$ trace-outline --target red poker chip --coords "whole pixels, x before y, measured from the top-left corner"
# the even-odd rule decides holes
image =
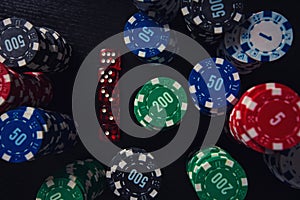
[[[0,109],[1,113],[4,112],[9,105],[8,106],[7,100],[9,99],[11,91],[11,77],[8,71],[4,66],[4,65],[0,63]]]
[[[21,102],[23,98],[23,83],[21,77],[3,64],[1,62],[0,64],[0,112],[2,113],[14,107],[17,107]]]
[[[290,148],[294,146],[300,142],[300,100],[298,95],[290,88],[284,85],[277,83],[266,83],[258,86],[255,88],[265,88],[257,92],[248,92],[240,102],[241,109],[243,110],[241,118],[242,125],[252,139],[259,145],[272,150],[282,150]]]
[[[236,116],[236,107],[233,107],[233,108],[229,116],[228,123],[229,132],[234,139],[239,143],[240,143],[240,144],[244,142],[240,139],[242,138],[239,138],[239,134],[236,131],[236,127],[234,125],[234,120]]]
[[[53,96],[53,92],[52,85],[49,79],[41,73],[29,72],[22,74],[16,72],[10,68],[6,67],[5,65],[0,63],[0,112],[2,113],[11,109],[15,108],[19,106],[44,106],[49,104]]]
[[[249,136],[247,132],[243,127],[241,118],[242,114],[241,110],[236,109],[235,119],[233,121],[233,126],[235,127],[237,136],[246,146],[260,153],[262,153],[264,154],[268,152],[267,149],[262,146],[258,144],[250,137]]]
[[[23,100],[25,94],[24,93],[25,87],[22,75],[17,73],[9,68],[8,69],[11,75],[12,79],[12,83],[14,87],[12,88],[15,88],[11,91],[11,95],[14,96],[14,105],[16,106],[20,105]]]
[[[23,77],[24,75],[25,93],[26,97],[27,97],[25,101],[22,105],[27,106],[35,106],[39,105],[38,94],[41,87],[40,83],[31,76],[24,74]]]
[[[249,89],[241,96],[240,100],[236,106],[235,107],[235,114],[233,123],[239,138],[246,146],[260,153],[268,154],[273,152],[272,151],[260,145],[254,141],[243,127],[243,124],[241,120],[242,116],[242,114],[240,113],[244,112],[244,107],[242,106],[241,105],[245,98],[245,97],[250,96],[252,96],[259,92],[264,91],[265,89],[263,85],[256,85],[258,86],[254,86]]]

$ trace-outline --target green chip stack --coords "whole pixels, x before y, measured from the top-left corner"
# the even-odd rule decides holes
[[[85,160],[78,160],[65,166],[65,168],[59,171],[52,176],[48,177],[41,186],[36,196],[36,200],[51,200],[55,199],[74,200],[93,200],[100,196],[104,190],[106,185],[105,170],[103,166],[97,161],[93,159],[87,159]]]
[[[182,119],[186,112],[188,106],[186,93],[184,89],[177,81],[167,77],[157,77],[147,82],[139,91],[135,98],[134,103],[134,113],[137,120],[142,126],[150,130],[161,130],[162,128],[171,127],[180,123]]]
[[[242,200],[246,197],[248,189],[248,183],[246,174],[244,170],[239,163],[235,160],[225,151],[219,147],[215,146],[206,149],[202,149],[193,154],[191,158],[188,162],[186,167],[187,171],[190,181],[194,188],[200,200],[208,199],[221,200]]]

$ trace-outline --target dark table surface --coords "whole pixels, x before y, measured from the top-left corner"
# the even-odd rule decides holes
[[[124,24],[131,15],[137,11],[130,0],[71,0],[67,1],[55,0],[2,0],[0,6],[0,18],[15,16],[26,18],[37,26],[44,26],[52,28],[62,34],[73,47],[74,51],[71,61],[71,67],[63,73],[50,75],[54,83],[55,97],[49,108],[63,113],[72,114],[72,88],[76,73],[85,57],[93,48],[107,38],[122,31]],[[90,157],[90,155],[82,144],[78,144],[75,148],[60,155],[50,156],[31,162],[16,165],[0,162],[0,200],[30,200],[35,199],[35,195],[42,181],[54,171],[75,160]],[[289,86],[300,93],[299,64],[297,55],[300,51],[299,38],[300,34],[299,13],[297,6],[289,1],[279,0],[275,1],[247,0],[246,10],[251,13],[263,10],[273,10],[282,14],[292,23],[294,30],[294,38],[293,47],[289,50],[288,54],[278,61],[264,64],[261,68],[248,75],[241,75],[243,91],[257,84],[271,81],[280,82]],[[299,199],[300,191],[289,187],[272,176],[263,161],[262,155],[237,143],[223,134],[217,144],[229,152],[245,168],[249,181],[249,187],[247,199],[271,199],[275,200],[286,199]],[[187,152],[173,164],[163,169],[164,176],[163,183],[158,199],[181,199],[196,200],[197,196],[193,190],[186,175],[185,166],[188,154],[199,147],[196,139]],[[187,32],[180,12],[170,26],[174,29],[186,34]],[[117,199],[110,190],[106,190],[98,199]],[[123,66],[129,69],[139,62],[132,59],[124,59]]]

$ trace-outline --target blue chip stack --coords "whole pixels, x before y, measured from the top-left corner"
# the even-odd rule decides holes
[[[174,20],[178,13],[180,8],[180,1],[178,0],[133,0],[133,4],[135,5],[138,10],[145,12],[149,16],[153,18],[157,21],[161,23],[169,23]]]
[[[217,49],[217,56],[220,57],[224,58],[237,68],[238,72],[241,74],[246,74],[250,73],[261,66],[261,62],[253,59],[246,54],[242,49],[240,43],[240,38],[241,26],[235,26],[233,30],[226,32],[224,37],[224,41],[221,41],[219,46]]]
[[[240,74],[246,74],[250,73],[267,62],[273,62],[283,57],[291,47],[293,42],[293,28],[289,21],[282,15],[276,12],[267,10],[254,13],[247,17],[246,21],[225,33],[224,39],[221,43],[217,51],[217,56],[225,58],[227,60],[237,68]]]
[[[78,141],[78,137],[75,124],[71,117],[61,113],[43,110],[44,109],[29,107],[17,107],[19,108],[3,113],[0,117],[0,155],[2,160],[13,163],[19,163],[28,161],[51,154],[58,154],[63,152],[63,151],[76,145]]]
[[[195,65],[189,76],[189,90],[196,107],[200,112],[209,116],[217,116],[226,114],[228,109],[235,105],[238,101],[240,90],[240,78],[237,69],[231,64],[227,61],[221,58],[208,58],[201,61]]]
[[[170,30],[169,25],[165,23],[160,23],[143,12],[138,12],[130,17],[125,25],[124,30],[124,41],[127,47],[131,52],[139,57],[139,59],[145,62],[156,63],[168,63],[172,61],[175,53],[178,51],[176,36],[174,32]]]

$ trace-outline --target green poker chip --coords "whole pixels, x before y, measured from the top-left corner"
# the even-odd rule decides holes
[[[155,129],[159,130],[166,127],[170,127],[179,124],[185,114],[188,106],[186,93],[183,87],[176,81],[170,78],[164,77],[159,77],[151,80],[146,83],[140,90],[136,96],[134,103],[134,113],[137,120],[141,125],[147,128],[151,129]]]
[[[70,180],[69,185],[76,184],[76,188],[80,188],[82,199],[87,200],[91,200],[95,199],[102,194],[106,186],[106,182],[105,169],[103,165],[96,160],[92,159],[86,159],[84,160],[77,160],[73,162],[68,164],[62,169],[58,171],[52,176],[47,179],[40,188],[36,199],[48,199],[44,196],[48,191],[46,190],[58,190],[61,184],[61,181],[57,182],[60,184],[53,184],[53,180],[63,180],[66,182]],[[64,196],[60,196],[60,194],[56,194],[57,196],[50,195],[49,200],[56,199],[62,199],[66,200],[71,199],[78,199]],[[50,189],[46,186],[51,186]]]
[[[102,194],[105,188],[106,184],[105,170],[103,166],[101,165],[96,161],[91,159],[88,159],[84,161],[85,165],[87,166],[89,170],[87,172],[87,180],[89,180],[91,184],[91,187],[87,195],[88,199],[94,199],[92,198]]]
[[[200,165],[193,183],[194,188],[200,200],[204,199],[227,200],[241,200],[245,199],[247,192],[248,188],[248,184],[247,177],[245,172],[238,162],[226,156],[216,156],[208,159]]]
[[[85,200],[84,193],[81,188],[77,185],[77,183],[67,178],[51,178],[44,182],[40,188],[36,197],[36,200],[50,200],[55,199],[74,200]]]
[[[191,182],[193,183],[196,176],[198,172],[198,170],[201,164],[205,162],[208,159],[215,157],[225,156],[231,158],[231,156],[221,148],[214,146],[216,147],[212,147],[199,151],[195,154],[187,165],[187,172]]]

